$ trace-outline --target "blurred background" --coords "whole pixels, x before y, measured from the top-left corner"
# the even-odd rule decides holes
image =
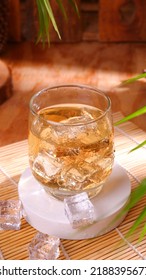
[[[32,95],[43,88],[59,84],[64,84],[73,83],[93,85],[108,94],[111,99],[113,112],[121,111],[124,116],[146,105],[146,80],[142,79],[127,86],[117,87],[122,81],[141,73],[146,69],[146,0],[77,0],[80,16],[79,18],[67,0],[63,1],[68,17],[67,21],[64,19],[56,1],[52,0],[50,2],[62,38],[61,41],[51,25],[50,32],[50,46],[46,43],[44,47],[41,42],[36,43],[39,28],[38,13],[36,0],[0,0],[0,115],[0,130],[1,134],[0,141],[1,146],[25,139],[27,138],[28,127],[29,102]],[[132,120],[142,129],[146,130],[145,115]]]

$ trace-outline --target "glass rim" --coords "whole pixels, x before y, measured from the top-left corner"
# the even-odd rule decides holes
[[[77,126],[86,125],[97,121],[102,118],[110,111],[111,107],[111,101],[108,95],[106,95],[104,91],[101,90],[94,86],[87,85],[81,84],[62,84],[60,85],[52,86],[44,88],[33,95],[30,100],[29,105],[30,110],[32,114],[38,117],[44,122],[50,124],[64,126]],[[35,98],[48,91],[51,90],[57,89],[58,88],[73,88],[88,89],[99,94],[105,98],[107,102],[107,107],[101,115],[95,119],[87,121],[85,124],[85,122],[81,123],[75,123],[67,124],[53,121],[49,120],[46,120],[42,117],[32,108]],[[53,105],[49,107],[51,108],[52,107],[53,109]],[[61,103],[59,104],[63,104],[65,103]],[[83,103],[82,105],[84,105]]]

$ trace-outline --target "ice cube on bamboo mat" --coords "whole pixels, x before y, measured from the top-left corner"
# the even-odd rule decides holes
[[[22,206],[20,201],[18,200],[0,200],[0,230],[19,230],[21,225],[22,211]]]
[[[3,255],[1,249],[0,252],[0,260],[4,260]]]
[[[64,199],[64,205],[65,213],[67,217],[73,228],[77,228],[79,227],[88,225],[93,223],[95,219],[95,216],[94,207],[90,200],[89,200],[88,196],[86,192],[82,192],[82,193],[72,196],[68,197]]]
[[[28,247],[29,255],[29,259],[32,260],[54,260],[58,258],[60,254],[59,246],[60,244],[60,240],[59,238],[55,236],[51,236],[47,234],[44,234],[40,232],[38,232],[31,241]]]

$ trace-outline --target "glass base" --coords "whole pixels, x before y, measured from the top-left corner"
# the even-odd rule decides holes
[[[32,174],[31,170],[28,168],[24,171],[19,181],[18,186],[18,194],[23,206],[23,215],[27,222],[38,231],[51,235],[57,236],[64,239],[78,240],[91,238],[99,236],[110,231],[114,228],[118,226],[124,218],[127,213],[123,216],[118,219],[115,219],[117,216],[126,205],[131,193],[131,187],[129,178],[127,174],[123,168],[119,165],[115,164],[111,175],[105,183],[102,190],[92,201],[95,211],[95,220],[97,221],[88,227],[84,227],[80,230],[76,229],[73,229],[65,214],[64,207],[64,203],[58,199],[56,199],[52,196],[47,194],[43,187],[38,182]]]
[[[70,196],[76,195],[80,193],[85,192],[89,195],[88,196],[90,199],[98,195],[101,191],[103,187],[103,181],[102,184],[101,184],[94,188],[90,189],[85,189],[78,191],[74,191],[68,190],[68,191],[61,189],[55,188],[51,188],[47,186],[42,185],[46,193],[62,201],[66,198]]]

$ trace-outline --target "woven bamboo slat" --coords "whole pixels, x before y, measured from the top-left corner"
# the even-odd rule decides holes
[[[119,227],[106,234],[95,238],[84,240],[61,240],[61,253],[59,259],[63,260],[66,259],[80,259],[84,260],[93,259],[109,260],[114,259],[127,260],[136,260],[145,259],[146,255],[146,241],[145,237],[139,244],[138,240],[140,229],[128,239],[126,235],[131,226],[146,204],[146,199],[144,196],[141,201],[129,212],[125,219]],[[145,140],[146,133],[130,122],[128,122],[115,128],[115,158],[122,167],[126,169],[128,175],[131,182],[132,189],[136,188],[141,179],[145,178],[146,174],[146,151],[145,146],[132,153],[127,153],[135,146]],[[22,173],[27,166],[28,168],[28,157],[27,140],[5,146],[0,148],[0,199],[18,199],[17,184]],[[36,230],[29,225],[23,218],[21,228],[19,231],[0,231],[0,247],[3,253],[5,259],[15,260],[24,260],[28,259],[28,245],[36,232]],[[114,123],[123,116],[119,112],[114,115]]]

